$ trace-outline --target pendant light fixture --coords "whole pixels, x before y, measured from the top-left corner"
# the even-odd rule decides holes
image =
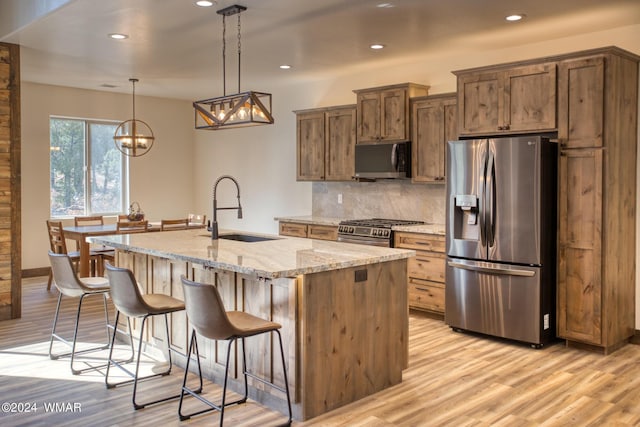
[[[155,138],[151,129],[148,124],[143,121],[136,119],[135,112],[135,84],[139,80],[135,78],[130,78],[129,81],[132,82],[133,104],[133,115],[132,119],[120,123],[116,130],[113,138],[115,144],[119,151],[128,156],[135,157],[141,156],[149,152],[153,145]]]
[[[274,123],[274,119],[271,113],[272,107],[271,94],[252,91],[240,92],[241,74],[241,27],[240,14],[248,8],[238,5],[233,5],[217,11],[222,16],[223,24],[223,48],[222,52],[223,74],[223,96],[194,102],[195,116],[195,129],[213,130],[270,124]],[[226,95],[226,17],[238,14],[237,28],[238,78],[238,94]]]

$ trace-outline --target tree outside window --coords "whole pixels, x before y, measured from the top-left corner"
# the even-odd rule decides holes
[[[58,217],[113,214],[122,213],[126,204],[126,159],[114,145],[113,136],[118,123],[77,119],[50,118],[50,217]]]

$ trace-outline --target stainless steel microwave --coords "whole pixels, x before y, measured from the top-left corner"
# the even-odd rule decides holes
[[[356,144],[355,151],[355,179],[407,179],[411,177],[411,152],[410,141],[394,143]]]

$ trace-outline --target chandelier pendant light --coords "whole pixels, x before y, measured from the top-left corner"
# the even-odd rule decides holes
[[[193,102],[195,113],[195,129],[213,130],[269,124],[273,124],[271,94],[253,91],[241,92],[241,27],[240,14],[247,9],[245,6],[233,5],[217,11],[223,18],[223,48],[222,52],[223,72],[223,96]],[[237,46],[238,60],[238,94],[226,95],[226,17],[238,14],[237,32],[238,48]]]
[[[113,138],[115,144],[119,151],[128,156],[135,157],[141,156],[149,152],[153,145],[155,138],[150,127],[146,122],[136,119],[135,114],[135,84],[139,80],[135,78],[130,78],[129,81],[132,82],[133,106],[133,115],[131,120],[127,120],[123,122],[117,127]]]

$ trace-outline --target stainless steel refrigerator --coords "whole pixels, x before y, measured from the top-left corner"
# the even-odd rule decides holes
[[[518,137],[452,141],[448,143],[447,168],[446,267],[445,322],[455,330],[464,330],[521,341],[539,347],[555,338],[556,243],[557,145],[541,135]]]

